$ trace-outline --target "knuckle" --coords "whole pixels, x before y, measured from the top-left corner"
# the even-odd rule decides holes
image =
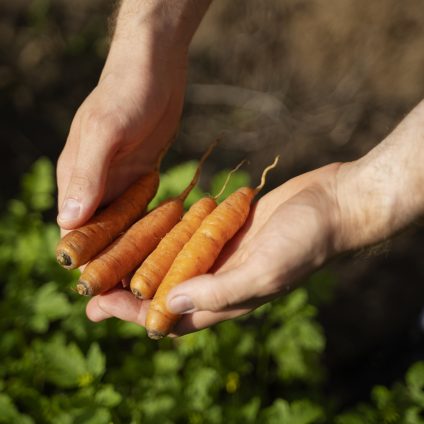
[[[227,298],[226,293],[222,293],[222,292],[216,289],[212,289],[209,291],[209,295],[207,300],[208,304],[207,310],[214,312],[218,312],[224,309],[229,306],[229,301]]]
[[[123,119],[121,119],[118,111],[99,111],[91,109],[93,110],[86,111],[81,119],[81,123],[82,133],[90,137],[94,137],[107,144],[112,144],[119,142],[124,136],[125,129],[123,123]]]

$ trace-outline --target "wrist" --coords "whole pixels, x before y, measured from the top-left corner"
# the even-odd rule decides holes
[[[205,13],[212,0],[152,0],[148,1],[136,0],[123,0],[117,15],[116,23],[112,43],[112,48],[116,45],[127,45],[130,41],[135,48],[140,47],[140,43],[146,47],[146,45],[165,47],[168,51],[186,52],[193,36]]]
[[[392,235],[397,213],[396,196],[394,187],[388,187],[381,168],[358,160],[353,162],[345,163],[340,166],[337,178],[337,201],[339,206],[340,216],[336,239],[336,249],[339,253],[354,250],[380,242]]]
[[[422,143],[424,135],[424,102],[409,114],[407,118],[382,142],[362,158],[356,161],[344,164],[340,167],[337,178],[338,189],[337,194],[341,217],[339,233],[337,243],[339,251],[351,250],[381,242],[400,231],[424,214],[424,172],[422,166],[424,162],[424,147]]]

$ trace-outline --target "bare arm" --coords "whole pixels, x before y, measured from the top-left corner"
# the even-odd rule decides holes
[[[180,118],[185,88],[187,53],[190,41],[209,4],[210,0],[123,0],[116,18],[116,26],[107,60],[97,85],[79,108],[72,123],[66,144],[59,159],[57,168],[59,224],[63,229],[72,229],[84,223],[101,203],[106,203],[123,191],[136,178],[152,169],[155,164],[158,154],[174,135]]]

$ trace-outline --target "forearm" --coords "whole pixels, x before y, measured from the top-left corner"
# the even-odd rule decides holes
[[[424,214],[424,100],[409,114],[387,138],[360,160],[341,165],[338,176],[338,198],[340,213],[339,233],[336,240],[338,250],[350,250],[380,242],[406,227]]]
[[[186,55],[190,42],[212,0],[123,0],[117,13],[110,50],[105,68],[112,68],[129,62],[136,63],[138,58],[146,59],[145,50],[151,52],[150,56],[151,60],[160,60],[166,63],[172,60]]]

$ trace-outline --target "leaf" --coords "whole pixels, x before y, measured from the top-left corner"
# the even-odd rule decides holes
[[[382,386],[377,386],[373,388],[372,393],[372,397],[374,401],[379,409],[383,409],[385,407],[391,402],[392,398],[390,390],[386,387]]]
[[[118,328],[119,335],[123,338],[132,338],[145,336],[145,329],[141,326],[137,324],[131,322],[127,322],[121,321],[120,324]]]
[[[104,374],[106,366],[106,359],[99,346],[97,343],[92,343],[87,354],[87,369],[93,376],[98,377],[102,376]]]
[[[419,407],[411,407],[407,409],[405,413],[404,424],[424,424],[424,418],[422,418],[423,409]]]
[[[178,196],[188,185],[192,179],[196,171],[198,163],[194,161],[190,161],[176,166],[170,169],[160,177],[160,184],[156,195],[149,205],[149,210],[159,205],[159,203],[169,198]],[[186,207],[190,207],[194,202],[198,200],[203,196],[203,193],[196,185],[187,198],[185,204]]]
[[[52,207],[54,203],[54,199],[53,194],[55,186],[53,177],[54,171],[51,162],[46,158],[42,157],[34,163],[30,172],[23,177],[22,181],[23,193],[23,197],[26,202],[33,210],[40,211],[46,210]]]
[[[348,413],[341,415],[336,418],[336,424],[366,424],[364,423],[370,424],[369,422],[365,421],[363,416],[359,414],[355,413]]]
[[[152,399],[146,399],[144,403],[141,405],[144,413],[149,418],[153,420],[147,422],[154,422],[160,417],[162,418],[169,417],[176,406],[176,400],[173,396],[166,394],[161,394]],[[158,422],[164,422],[162,420]],[[171,422],[170,420],[166,422]]]
[[[424,407],[424,362],[420,361],[411,366],[407,372],[406,377],[406,382],[411,396],[420,406]]]
[[[95,396],[95,400],[98,404],[106,407],[111,408],[115,407],[120,404],[122,400],[122,396],[114,389],[112,385],[106,385],[101,387],[101,389],[97,392]]]
[[[318,422],[324,418],[324,414],[322,408],[315,404],[307,400],[296,401],[290,404],[285,400],[281,399],[277,399],[271,407],[266,408],[262,414],[262,422],[268,424],[278,424],[282,423],[299,424],[312,424]]]
[[[73,424],[111,424],[111,415],[108,409],[102,407],[97,409],[88,408],[78,415],[74,421]]]
[[[220,381],[219,375],[215,369],[207,367],[200,367],[195,370],[197,371],[190,374],[185,390],[185,394],[191,401],[190,407],[196,410],[201,410],[208,407],[213,404],[215,390],[218,389]]]
[[[47,330],[49,322],[66,317],[70,312],[71,306],[66,296],[62,293],[58,292],[57,284],[53,282],[47,283],[36,291],[33,302],[34,313],[35,315],[32,322],[32,327],[35,331],[42,332]]]
[[[291,293],[280,300],[274,302],[270,311],[269,316],[270,320],[279,324],[289,320],[291,317],[295,316],[301,312],[307,307],[313,308],[312,311],[313,311],[312,316],[316,315],[315,310],[312,306],[308,304],[308,292],[304,288],[300,288],[295,290]]]
[[[253,397],[248,403],[244,404],[238,412],[240,416],[243,420],[243,422],[248,423],[256,423],[261,404],[261,401],[259,397]]]
[[[155,355],[153,359],[155,373],[159,375],[163,374],[167,375],[175,373],[181,368],[181,361],[179,357],[176,352],[170,351],[158,351]]]
[[[93,377],[88,373],[85,359],[81,351],[75,343],[65,344],[63,338],[54,338],[53,340],[39,345],[38,348],[42,356],[44,367],[44,373],[46,380],[61,388],[69,388],[83,386],[91,383]]]
[[[33,424],[34,422],[29,416],[19,413],[12,401],[10,397],[4,394],[0,393],[0,423],[8,424],[12,423],[17,424]]]

